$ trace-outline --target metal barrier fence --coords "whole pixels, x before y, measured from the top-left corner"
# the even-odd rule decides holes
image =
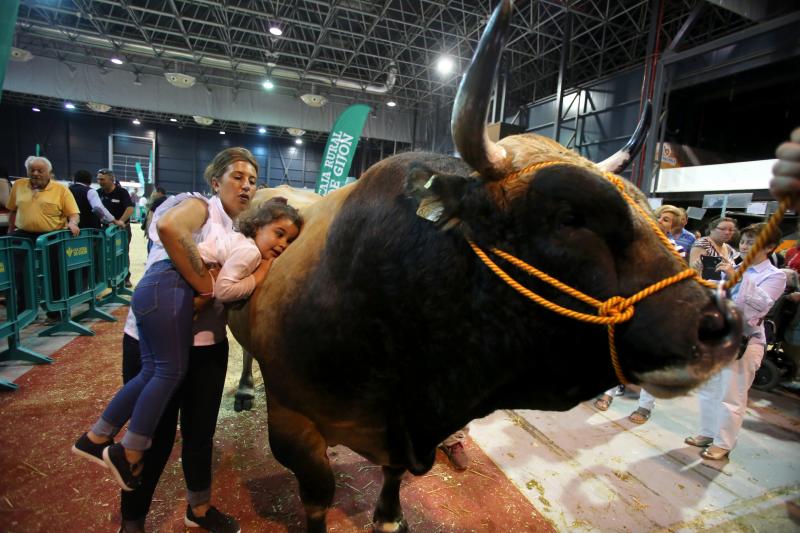
[[[0,237],[0,293],[5,296],[5,315],[0,323],[0,339],[7,338],[8,348],[0,353],[0,361],[20,360],[36,363],[53,363],[51,358],[21,346],[20,331],[35,320],[37,314],[36,297],[36,282],[34,250],[30,241],[22,238],[8,237]],[[0,389],[14,390],[18,386],[12,382],[0,379]]]
[[[127,230],[114,225],[106,228],[105,233],[107,284],[112,292],[101,300],[101,305],[113,303],[118,303],[129,306],[130,301],[122,296],[129,296],[134,293],[125,287],[125,280],[129,271],[128,240]]]
[[[77,237],[73,237],[68,231],[59,231],[48,233],[39,237],[36,243],[36,251],[38,258],[42,306],[49,312],[58,312],[61,320],[38,334],[42,336],[49,336],[61,332],[70,332],[93,337],[94,332],[76,321],[91,318],[96,318],[108,321],[117,321],[114,317],[107,313],[98,309],[96,298],[107,286],[108,280],[105,234],[101,230],[83,229]],[[74,307],[84,303],[89,303],[89,309],[73,318],[72,311]]]

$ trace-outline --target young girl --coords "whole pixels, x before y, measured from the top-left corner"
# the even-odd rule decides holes
[[[123,490],[134,490],[140,482],[142,467],[141,458],[150,445],[152,433],[171,394],[185,375],[186,365],[166,360],[180,357],[168,350],[153,351],[154,366],[172,364],[168,395],[164,386],[157,388],[146,386],[152,384],[155,368],[143,369],[139,375],[121,388],[101,416],[88,432],[83,434],[72,447],[74,453],[108,467]],[[223,302],[247,298],[265,278],[273,262],[298,235],[303,223],[301,215],[282,198],[277,197],[244,212],[238,218],[238,232],[229,233],[199,244],[197,248],[204,262],[221,267],[214,284],[213,297]],[[169,287],[157,288],[159,283],[166,285],[170,283],[169,279],[148,277],[150,268],[134,293],[132,305],[140,332],[145,328],[149,329],[150,337],[159,335],[159,327],[168,333],[164,321],[147,321],[147,307],[158,306],[157,298],[163,295],[172,297]],[[191,294],[175,296],[176,320],[191,320],[193,312]],[[145,302],[138,298],[139,287],[145,289],[149,284],[159,295]],[[113,438],[125,422],[130,419],[128,431],[119,443],[113,443]]]

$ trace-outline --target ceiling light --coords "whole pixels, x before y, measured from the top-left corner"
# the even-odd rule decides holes
[[[137,126],[141,124],[140,120],[138,118],[134,118],[136,119],[133,119],[132,123]]]
[[[117,56],[112,56],[110,59],[111,62],[116,65],[120,65],[124,64],[124,60]]]
[[[32,107],[32,111],[35,112],[39,112],[41,111],[40,108],[36,107]]]
[[[70,102],[66,102],[64,105],[65,108],[70,110],[74,110],[76,106],[72,103]]]
[[[267,62],[267,67],[272,68],[276,67],[278,65],[274,62]]]
[[[272,24],[269,29],[269,33],[275,36],[281,36],[283,32],[282,32],[281,28],[276,25]]]
[[[95,112],[104,113],[108,112],[111,108],[111,106],[107,104],[96,102],[87,102],[87,106]]]
[[[271,80],[267,79],[262,83],[262,87],[267,90],[270,90],[274,88],[274,84]]]
[[[265,134],[267,131],[265,127],[260,127],[258,130],[259,133],[261,134]]]
[[[207,126],[211,125],[214,121],[215,120],[209,117],[199,116],[196,115],[192,117],[196,123],[202,125]]]
[[[10,60],[20,62],[25,62],[29,61],[33,58],[33,54],[26,50],[15,47],[11,47]]]
[[[173,118],[168,119],[171,121],[169,122],[178,122],[178,119],[177,119],[173,117]]]
[[[439,58],[436,65],[436,69],[440,74],[445,75],[450,74],[454,68],[454,64],[453,59],[446,55]]]
[[[142,84],[141,79],[140,81],[139,73],[136,73],[133,83],[136,86],[141,86]]]
[[[300,96],[300,98],[307,106],[318,108],[324,106],[328,101],[326,97],[321,95],[311,93],[307,93]]]
[[[395,101],[391,100],[390,100],[385,104],[389,107],[394,107],[398,104]]]
[[[219,133],[221,135],[225,135],[226,133],[226,131],[222,130],[220,130]]]
[[[183,89],[192,87],[196,82],[196,78],[190,75],[176,72],[165,72],[164,75],[168,82],[174,86],[178,87]]]
[[[295,140],[295,144],[300,145],[304,144],[303,143],[303,140],[299,138],[296,138]]]
[[[286,131],[291,135],[296,137],[300,137],[306,133],[306,131],[300,128],[290,127],[291,128],[286,128]]]

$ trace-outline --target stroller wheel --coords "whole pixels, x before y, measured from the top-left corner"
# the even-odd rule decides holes
[[[781,373],[778,367],[772,361],[765,358],[762,362],[761,366],[756,373],[753,384],[753,387],[759,390],[766,391],[772,390],[781,381]]]

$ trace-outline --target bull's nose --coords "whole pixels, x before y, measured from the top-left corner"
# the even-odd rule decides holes
[[[707,305],[700,315],[698,335],[698,339],[701,351],[715,351],[738,346],[738,342],[741,335],[741,321],[732,303],[728,300],[723,300],[716,297]]]

